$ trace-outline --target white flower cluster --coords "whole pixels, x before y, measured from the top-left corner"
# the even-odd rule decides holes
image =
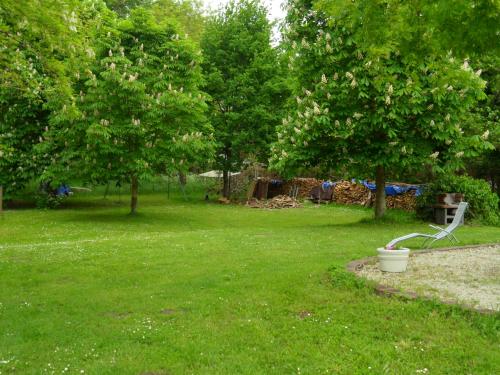
[[[108,126],[110,123],[109,121],[105,119],[101,119],[100,122],[100,124],[104,126]]]
[[[132,119],[132,124],[136,126],[139,126],[141,124],[141,120],[139,119],[135,119],[133,116]]]

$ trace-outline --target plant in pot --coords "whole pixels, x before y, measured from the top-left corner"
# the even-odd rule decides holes
[[[409,258],[410,250],[409,248],[400,247],[396,246],[396,243],[390,243],[382,248],[377,248],[379,263],[379,269],[384,272],[405,272],[406,270]]]

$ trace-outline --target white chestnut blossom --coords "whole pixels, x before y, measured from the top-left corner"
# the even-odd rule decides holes
[[[488,139],[490,133],[489,130],[486,130],[481,137],[481,139],[486,140]]]
[[[439,152],[438,151],[434,152],[434,153],[430,155],[430,158],[435,159],[437,159],[439,155]]]
[[[328,82],[328,80],[325,74],[322,74],[321,81],[323,84],[327,84]]]
[[[459,151],[461,152],[458,152],[454,155],[458,158],[459,158],[463,157],[464,153],[463,151]]]
[[[346,77],[351,80],[354,78],[353,74],[350,72],[346,72]]]

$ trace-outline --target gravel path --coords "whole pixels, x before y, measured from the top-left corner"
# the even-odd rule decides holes
[[[407,271],[403,273],[391,273],[381,272],[378,268],[378,263],[365,265],[357,274],[375,281],[383,285],[394,287],[403,290],[412,291],[428,297],[437,297],[443,301],[458,303],[478,309],[484,309],[500,311],[500,245],[424,253],[414,252],[409,262]]]

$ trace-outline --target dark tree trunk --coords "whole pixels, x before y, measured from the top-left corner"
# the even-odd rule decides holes
[[[382,218],[384,216],[386,208],[385,191],[385,171],[383,166],[377,166],[376,171],[376,189],[375,212],[375,218],[378,219]]]
[[[229,199],[230,197],[230,172],[226,170],[224,170],[223,173],[223,197]]]
[[[0,185],[0,212],[4,211],[3,210],[3,186]]]
[[[178,173],[179,179],[179,183],[184,187],[186,186],[187,182],[187,178],[186,174],[180,171]]]
[[[138,188],[139,184],[137,176],[132,176],[131,181],[131,214],[135,214],[137,209],[138,193]]]

